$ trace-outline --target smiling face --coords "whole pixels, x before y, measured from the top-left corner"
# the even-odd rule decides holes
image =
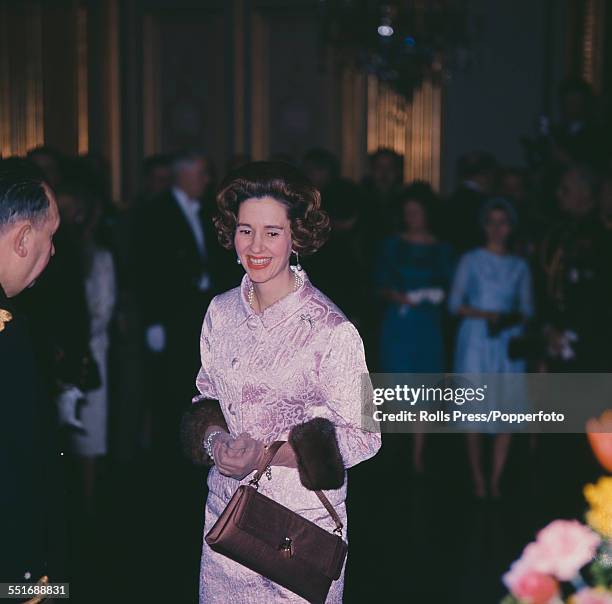
[[[272,281],[287,272],[292,248],[291,224],[287,214],[286,206],[272,197],[250,198],[241,203],[239,207],[234,243],[237,254],[250,279],[255,283],[264,283]]]

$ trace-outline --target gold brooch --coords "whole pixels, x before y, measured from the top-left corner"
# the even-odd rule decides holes
[[[11,321],[13,318],[12,314],[6,310],[0,309],[0,332],[4,330],[5,328],[5,324]]]

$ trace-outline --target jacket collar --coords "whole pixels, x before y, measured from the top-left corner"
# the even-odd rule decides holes
[[[271,329],[289,317],[293,315],[309,301],[315,290],[308,278],[306,271],[302,270],[298,274],[303,280],[303,284],[295,291],[291,292],[264,310],[261,314],[257,314],[251,307],[248,301],[248,292],[251,285],[251,281],[247,274],[244,275],[239,290],[240,297],[238,325],[240,325],[246,321],[260,321],[266,329]]]

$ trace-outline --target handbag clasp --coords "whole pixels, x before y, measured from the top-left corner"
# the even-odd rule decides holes
[[[286,556],[288,558],[292,557],[293,552],[292,551],[292,539],[289,537],[285,537],[283,542],[280,544],[279,549],[281,550],[282,554]]]

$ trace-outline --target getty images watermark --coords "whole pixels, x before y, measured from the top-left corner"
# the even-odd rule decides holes
[[[429,422],[446,424],[453,423],[471,423],[482,422],[491,424],[497,422],[502,422],[512,424],[520,424],[528,422],[562,422],[566,419],[563,413],[553,412],[547,413],[540,410],[534,413],[510,412],[497,409],[488,409],[484,412],[468,412],[462,409],[451,409],[447,411],[440,409],[433,411],[427,409],[386,412],[380,407],[374,410],[373,419],[378,422]],[[391,402],[403,403],[411,406],[428,403],[443,403],[461,406],[467,403],[485,402],[488,384],[472,388],[458,387],[412,386],[396,384],[395,387],[373,388],[373,404],[379,406]]]
[[[445,433],[457,431],[484,432],[536,432],[573,433],[584,432],[587,420],[600,415],[605,409],[612,408],[612,374],[546,374],[542,373],[508,374],[404,374],[364,374],[362,382],[362,425],[366,429],[388,432],[434,432]]]

